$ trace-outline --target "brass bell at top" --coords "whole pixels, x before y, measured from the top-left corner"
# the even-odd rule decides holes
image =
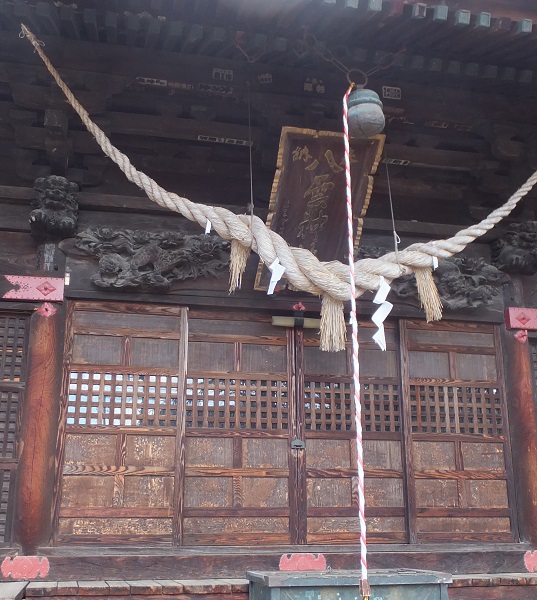
[[[383,105],[377,93],[371,90],[362,88],[355,88],[350,93],[348,99],[348,119],[349,133],[351,137],[363,139],[369,138],[383,131],[385,124],[385,120],[383,112]]]

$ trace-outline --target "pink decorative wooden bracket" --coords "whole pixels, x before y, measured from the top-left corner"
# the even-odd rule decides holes
[[[282,555],[279,564],[279,569],[282,571],[301,571],[320,570],[325,571],[327,567],[325,556],[323,554],[303,553],[293,553],[295,554]]]
[[[505,310],[505,317],[506,327],[510,329],[533,330],[537,330],[537,309],[517,307],[510,307]]]
[[[4,294],[3,299],[11,299],[32,301],[37,300],[46,300],[49,302],[62,302],[64,297],[64,279],[55,277],[36,277],[12,275],[3,275],[15,288],[10,290]]]
[[[15,556],[14,558],[6,557],[3,561],[0,568],[4,578],[21,579],[25,580],[45,577],[49,574],[50,566],[49,562],[46,557],[30,556]]]
[[[537,572],[537,551],[527,551],[524,556],[524,563],[527,571],[531,573],[532,572]]]

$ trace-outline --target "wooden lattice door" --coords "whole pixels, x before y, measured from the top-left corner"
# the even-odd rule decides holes
[[[305,332],[303,359],[303,389],[298,393],[299,403],[298,413],[303,424],[306,445],[305,452],[306,509],[303,519],[307,516],[307,543],[356,543],[359,535],[354,410],[350,347],[346,352],[326,353],[319,350],[317,337]],[[398,543],[406,541],[404,486],[402,460],[402,428],[398,349],[396,341],[396,332],[391,324],[386,326],[387,351],[383,353],[371,339],[375,330],[366,322],[359,326],[362,418],[364,443],[366,510],[370,542],[385,542]]]
[[[204,318],[191,314],[189,325],[188,369],[185,394],[186,412],[184,507],[182,514],[182,540],[185,545],[228,545],[294,543],[296,539],[296,512],[294,504],[293,487],[288,484],[294,477],[290,442],[294,434],[293,425],[295,420],[293,391],[294,365],[289,352],[291,331],[272,327],[268,319],[256,321],[247,316],[242,319]]]
[[[409,491],[408,497],[411,541],[442,541],[451,540],[512,541],[517,539],[506,406],[504,397],[500,340],[498,328],[486,325],[446,323],[427,324],[408,321],[401,324],[405,405]]]
[[[180,444],[183,420],[181,410],[184,389],[187,325],[186,310],[174,307],[80,302],[69,306],[69,333],[67,343],[62,418],[58,454],[61,469],[57,534],[58,543],[83,543],[172,543],[180,538],[180,523],[176,509],[180,492]]]
[[[184,544],[290,544],[355,543],[358,538],[356,462],[353,395],[349,351],[332,354],[319,352],[317,335],[299,330],[273,328],[268,321],[191,318],[186,403],[185,501],[182,527]],[[382,353],[371,340],[371,327],[362,328],[363,401],[366,454],[368,513],[372,541],[403,542],[406,538],[404,505],[398,359],[394,328],[387,327],[388,352]]]

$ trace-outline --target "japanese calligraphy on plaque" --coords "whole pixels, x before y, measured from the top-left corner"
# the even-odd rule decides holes
[[[277,169],[272,187],[267,226],[279,234],[292,246],[309,249],[320,261],[347,260],[346,192],[343,137],[342,133],[283,127],[280,140]],[[357,244],[373,187],[373,176],[376,171],[384,145],[384,136],[380,135],[366,140],[351,140],[350,147],[352,190],[355,238]],[[266,290],[269,278],[268,270],[260,261],[255,285],[256,289]]]

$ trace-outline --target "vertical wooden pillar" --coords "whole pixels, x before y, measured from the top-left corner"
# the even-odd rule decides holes
[[[27,384],[22,407],[18,449],[19,461],[15,499],[15,516],[13,530],[13,541],[21,545],[23,555],[35,554],[38,546],[50,544],[53,527],[53,507],[55,487],[55,453],[59,421],[65,320],[65,306],[55,303],[52,310],[53,314],[35,311],[30,320],[29,342],[27,366]],[[44,242],[37,247],[37,274],[61,277],[65,274],[65,257],[56,244]]]
[[[30,346],[28,356],[28,381],[22,413],[19,446],[18,482],[15,499],[14,541],[21,545],[23,554],[35,554],[38,545],[47,545],[50,541],[52,533],[52,511],[55,468],[54,459],[59,416],[64,328],[64,307],[55,305],[56,313],[48,317],[35,312],[30,321]]]
[[[534,399],[533,376],[529,345],[527,341],[521,342],[514,337],[516,331],[508,330],[503,325],[502,330],[503,349],[505,368],[505,379],[511,438],[515,490],[520,521],[520,532],[522,540],[537,544],[537,417]],[[520,281],[512,281],[510,305],[522,304],[522,287]]]

